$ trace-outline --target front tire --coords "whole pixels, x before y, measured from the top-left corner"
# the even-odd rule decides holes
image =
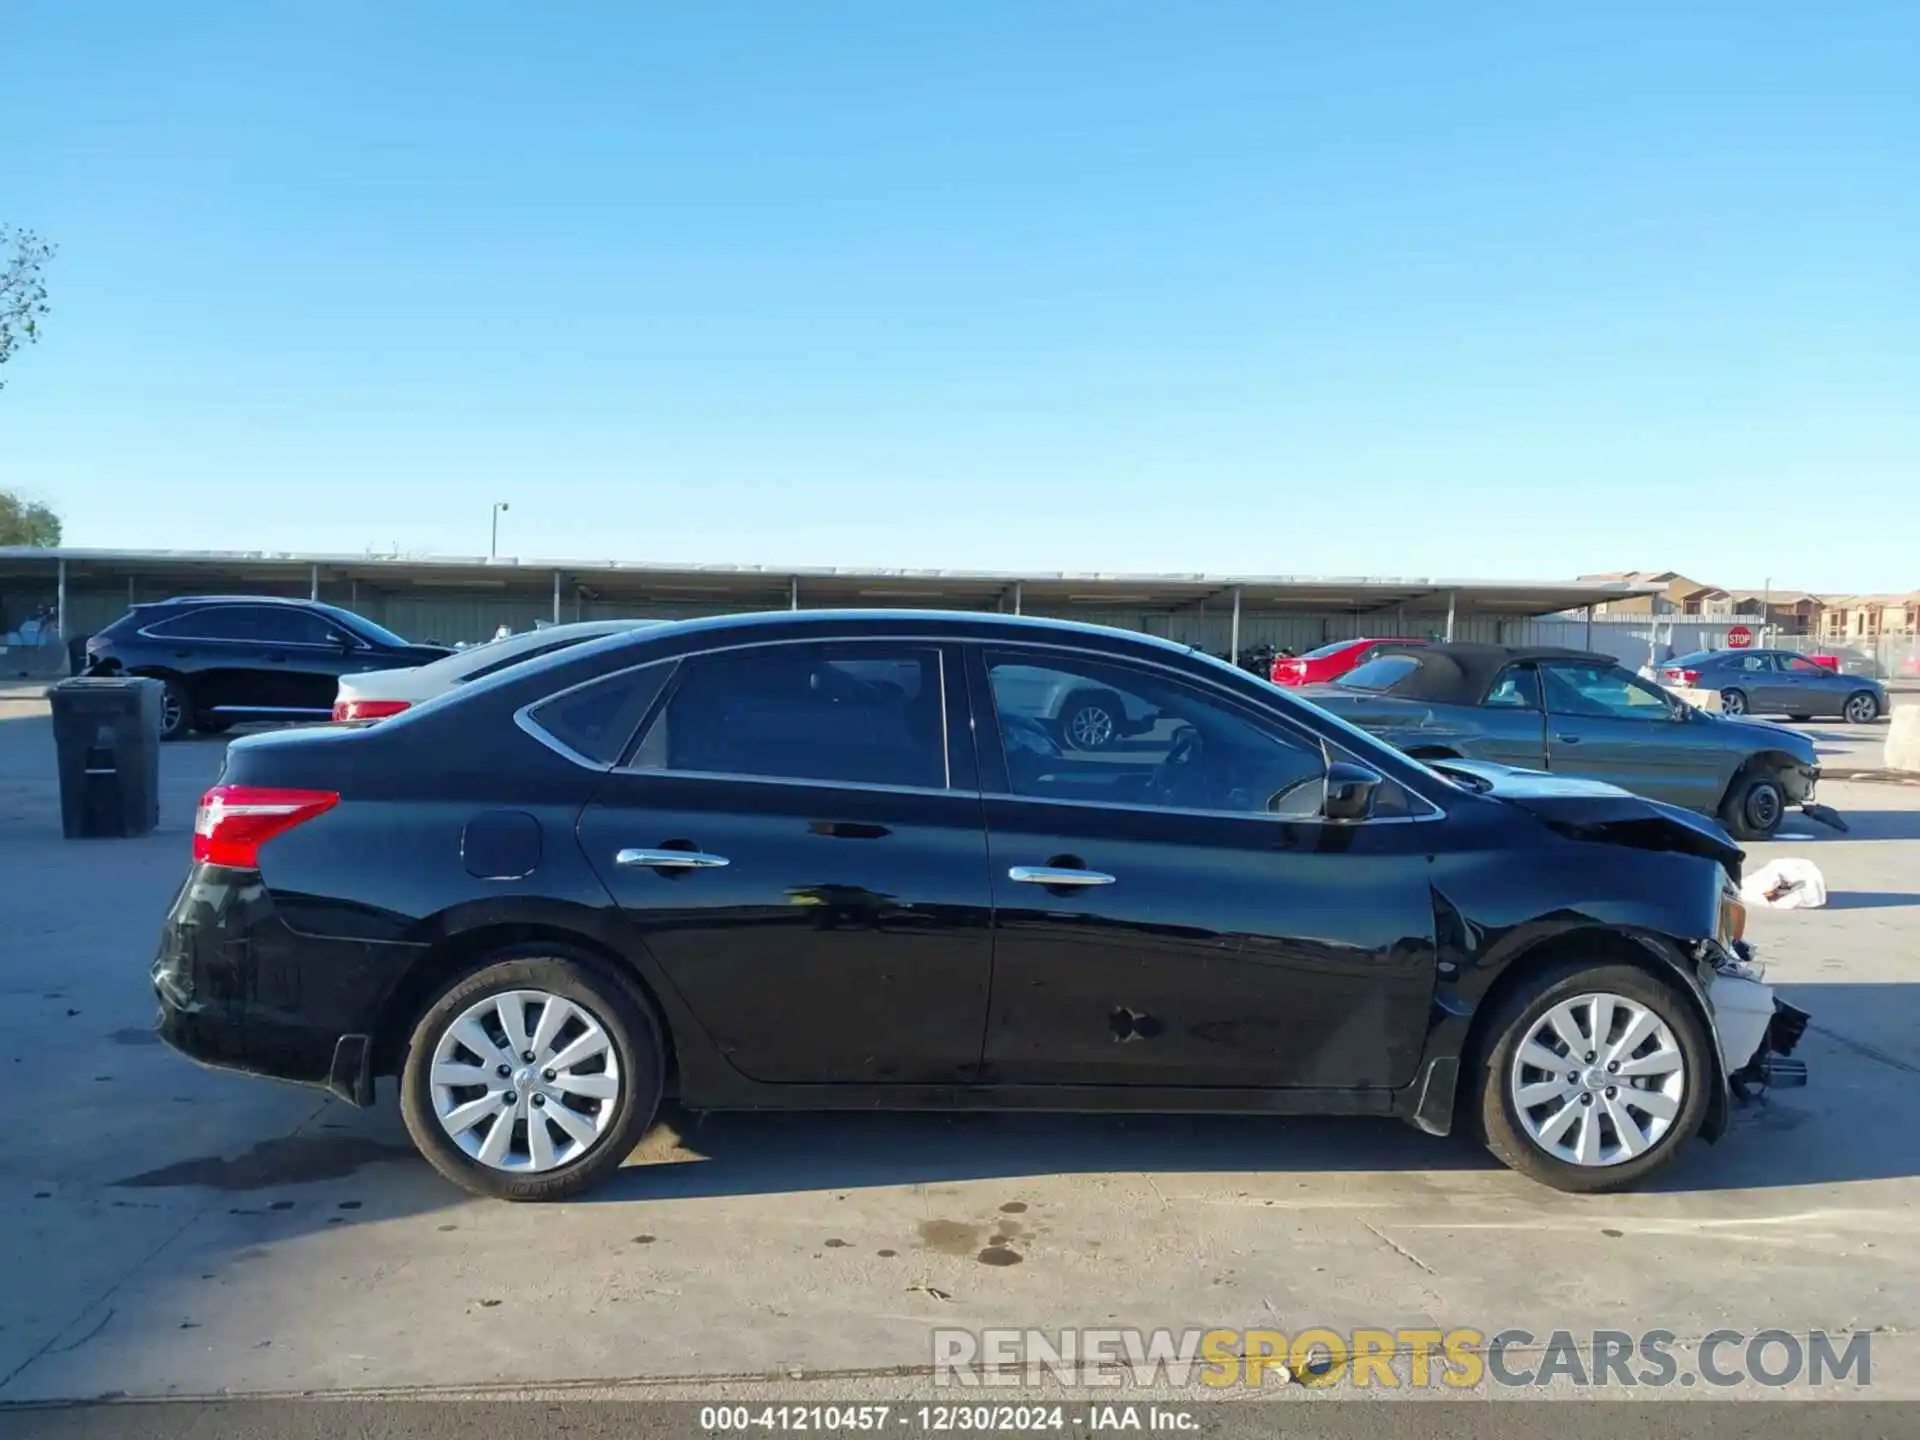
[[[1708,1035],[1690,1005],[1672,986],[1636,966],[1575,961],[1550,967],[1527,979],[1501,1003],[1476,1068],[1479,1130],[1492,1154],[1515,1171],[1564,1192],[1595,1193],[1631,1188],[1664,1167],[1701,1127],[1714,1078]]]
[[[1746,770],[1735,778],[1721,807],[1720,816],[1723,825],[1736,840],[1761,841],[1772,839],[1784,821],[1787,810],[1787,800],[1779,779],[1771,770]]]
[[[1859,691],[1849,696],[1844,705],[1842,714],[1845,720],[1854,724],[1871,724],[1879,718],[1880,710],[1878,699],[1869,691]]]
[[[1745,693],[1737,688],[1728,688],[1721,691],[1721,709],[1723,714],[1731,716],[1743,716],[1749,713],[1749,700]]]
[[[512,1201],[551,1201],[583,1193],[618,1168],[653,1123],[664,1081],[660,1032],[644,998],[601,962],[543,945],[499,952],[449,985],[428,1008],[413,1031],[401,1076],[401,1108],[407,1128],[421,1154],[447,1179],[473,1194]]]

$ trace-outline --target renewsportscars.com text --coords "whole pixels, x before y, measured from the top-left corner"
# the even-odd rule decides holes
[[[1276,1330],[994,1329],[975,1331],[942,1328],[933,1331],[933,1379],[937,1386],[965,1387],[1034,1385],[1224,1387],[1295,1383],[1318,1387],[1475,1389],[1485,1383],[1513,1388],[1557,1385],[1626,1389],[1804,1385],[1861,1389],[1871,1385],[1871,1334],[1717,1329],[1693,1345],[1667,1330],[1534,1333],[1525,1329],[1358,1328],[1348,1331],[1311,1327],[1292,1334]]]

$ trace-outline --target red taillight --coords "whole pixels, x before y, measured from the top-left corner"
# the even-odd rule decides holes
[[[402,700],[349,699],[336,701],[332,714],[333,721],[365,721],[388,717],[402,712],[411,707],[411,702]]]
[[[1681,685],[1691,688],[1697,686],[1699,679],[1699,671],[1669,667],[1662,670],[1661,674],[1664,682]]]
[[[341,797],[335,792],[219,784],[203,794],[196,816],[193,853],[195,861],[235,868],[257,869],[259,849],[265,842],[333,808]]]

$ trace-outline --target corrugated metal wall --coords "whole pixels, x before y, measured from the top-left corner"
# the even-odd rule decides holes
[[[351,609],[409,638],[447,643],[476,642],[492,636],[503,623],[516,632],[553,619],[552,598],[464,592],[385,594],[329,583],[321,588],[321,599]],[[1330,641],[1362,635],[1436,637],[1445,621],[1433,615],[1406,617],[1388,611],[1359,616],[1242,613],[1241,648],[1269,645],[1302,653]],[[1229,646],[1232,613],[1225,606],[1169,612],[1118,608],[1028,606],[1025,613],[1138,630],[1223,654]],[[1492,643],[1587,646],[1589,631],[1584,619],[1499,619],[1462,613],[1456,617],[1455,638]],[[561,620],[633,617],[678,618],[727,613],[740,607],[724,601],[602,601],[581,599],[570,589],[562,591]],[[67,634],[92,634],[127,612],[129,591],[123,586],[69,588]],[[1637,665],[1645,661],[1652,623],[1647,617],[1596,618],[1591,627],[1592,646]],[[10,590],[4,598],[4,617],[10,626],[56,598],[50,584],[43,591]],[[1680,649],[1700,648],[1724,638],[1725,626],[1681,625],[1674,643]],[[136,599],[162,598],[134,590]]]

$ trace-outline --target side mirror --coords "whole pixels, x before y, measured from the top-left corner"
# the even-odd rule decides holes
[[[1322,808],[1322,816],[1329,821],[1352,822],[1365,820],[1372,815],[1378,790],[1384,778],[1375,771],[1351,762],[1337,761],[1329,766],[1325,781],[1325,796]]]

